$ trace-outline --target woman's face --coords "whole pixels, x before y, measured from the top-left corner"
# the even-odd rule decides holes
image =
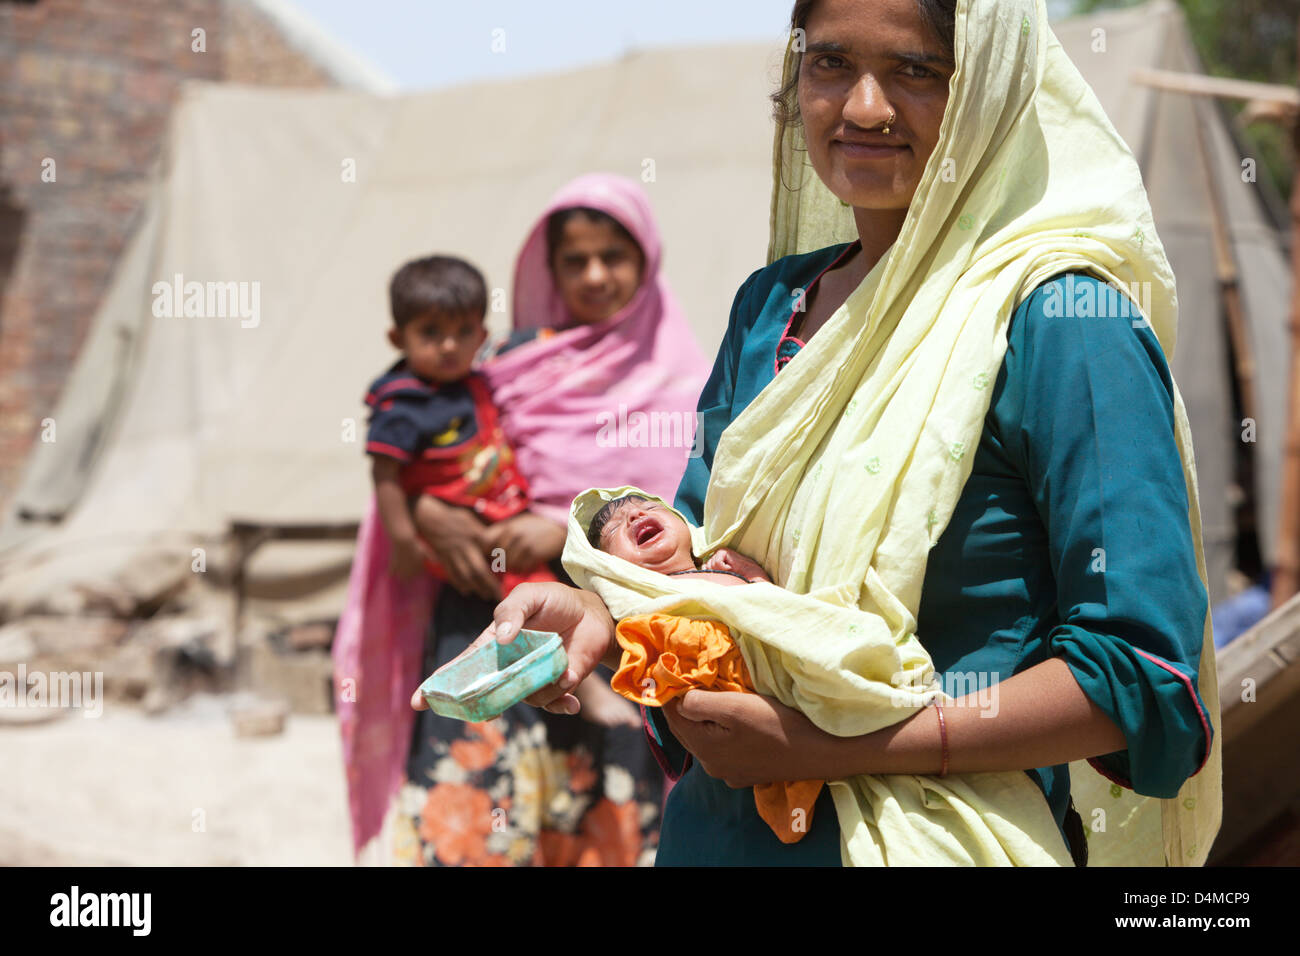
[[[907,209],[937,140],[955,66],[921,18],[915,0],[818,0],[809,18],[798,82],[798,99],[811,165],[833,195],[854,207],[869,209]]]
[[[610,317],[629,303],[640,285],[644,261],[640,246],[621,235],[610,223],[594,221],[581,213],[568,218],[553,255],[552,270],[559,293],[574,321],[580,324],[592,324]]]

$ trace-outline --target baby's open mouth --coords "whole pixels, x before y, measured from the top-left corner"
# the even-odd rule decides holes
[[[653,518],[643,518],[635,525],[633,530],[634,538],[638,546],[644,545],[655,538],[663,529],[659,523]]]

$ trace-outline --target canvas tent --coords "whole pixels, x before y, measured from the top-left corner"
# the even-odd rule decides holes
[[[771,148],[766,94],[780,65],[777,49],[744,47],[635,54],[608,65],[553,76],[390,98],[346,92],[276,91],[197,85],[187,90],[174,116],[159,187],[120,266],[53,419],[55,440],[37,445],[3,531],[0,614],[126,607],[185,585],[195,547],[204,547],[207,571],[217,570],[231,521],[285,525],[354,522],[360,518],[370,483],[363,456],[365,387],[394,357],[386,342],[388,277],[403,260],[435,250],[454,251],[480,264],[505,304],[517,248],[550,195],[569,178],[594,169],[616,172],[643,181],[665,234],[665,270],[709,355],[721,337],[735,290],[764,257]],[[279,610],[289,617],[336,612],[350,549],[311,544],[260,551],[250,576],[299,581]],[[153,289],[189,281],[240,283],[250,306],[255,282],[259,316],[174,317]],[[489,317],[499,332],[509,328],[504,312]]]

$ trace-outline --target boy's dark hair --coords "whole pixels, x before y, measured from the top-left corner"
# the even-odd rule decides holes
[[[617,219],[600,210],[589,207],[572,207],[555,211],[548,217],[546,226],[547,262],[553,269],[554,257],[562,241],[565,227],[572,218],[579,215],[584,216],[594,222],[611,226],[616,234],[630,242],[644,254],[639,243],[626,227]]]
[[[588,528],[587,537],[590,544],[600,550],[600,538],[606,524],[622,504],[633,500],[638,501],[648,502],[652,500],[642,495],[631,494],[609,501],[595,514]]]
[[[390,307],[394,325],[400,329],[414,319],[429,312],[451,315],[471,315],[480,320],[485,316],[487,307],[487,289],[483,276],[474,266],[463,260],[452,256],[436,255],[407,262],[393,275],[389,287]]]

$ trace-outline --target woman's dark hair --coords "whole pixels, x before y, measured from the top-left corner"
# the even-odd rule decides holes
[[[919,14],[950,59],[954,57],[955,45],[955,16],[957,0],[916,0]],[[787,126],[797,126],[800,122],[797,95],[798,78],[803,53],[797,52],[791,74],[770,97],[774,106],[773,115],[782,136]],[[791,14],[790,29],[792,34],[797,30],[805,31],[816,0],[796,0]]]
[[[594,516],[588,528],[587,537],[590,544],[595,548],[600,549],[600,540],[604,527],[620,506],[629,501],[636,501],[649,502],[650,500],[643,495],[631,494],[608,501]]]
[[[644,254],[644,250],[626,227],[614,217],[598,209],[580,206],[557,210],[548,217],[546,226],[547,262],[552,269],[556,252],[562,242],[565,226],[573,217],[582,216],[595,223],[609,225],[615,233],[629,242]]]

